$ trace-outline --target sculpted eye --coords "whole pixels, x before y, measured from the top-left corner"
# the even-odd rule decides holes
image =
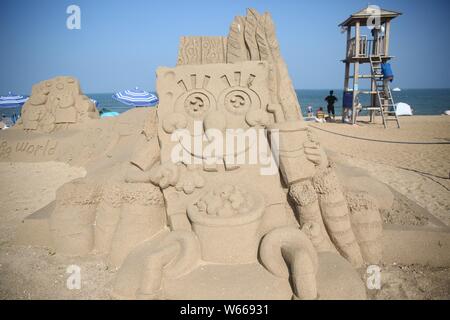
[[[176,112],[184,113],[189,117],[195,119],[202,120],[208,112],[215,108],[215,100],[213,96],[206,88],[210,80],[210,76],[206,75],[202,77],[198,77],[197,74],[190,74],[189,79],[182,79],[177,82],[178,86],[185,92],[179,98],[175,108]]]
[[[241,71],[235,71],[232,77],[226,74],[220,77],[225,86],[225,90],[221,94],[219,100],[228,112],[235,115],[240,115],[244,114],[253,107],[258,107],[259,100],[254,91],[250,89],[250,85],[251,86],[255,77],[255,76],[251,74],[246,78],[242,77]]]
[[[229,92],[225,98],[224,102],[227,110],[233,113],[239,114],[243,114],[244,113],[249,109],[251,105],[251,101],[250,97],[245,91],[239,90],[234,90],[230,92]]]
[[[209,111],[210,103],[208,97],[204,94],[200,92],[192,92],[185,101],[184,105],[185,111],[188,115],[194,118],[198,118],[203,117],[205,113]]]

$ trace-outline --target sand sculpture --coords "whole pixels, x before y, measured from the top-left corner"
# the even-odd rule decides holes
[[[184,37],[181,41],[177,67],[172,68],[160,67],[157,72],[157,89],[160,100],[157,112],[151,111],[130,155],[111,171],[99,170],[86,178],[73,181],[58,190],[56,201],[48,208],[50,241],[59,253],[70,255],[104,254],[110,265],[119,269],[112,294],[115,298],[136,299],[180,299],[184,298],[225,299],[342,299],[365,298],[365,288],[357,270],[367,264],[380,263],[382,226],[377,201],[364,190],[341,186],[333,165],[302,119],[297,98],[279,49],[271,16],[248,9],[246,17],[236,17],[231,26],[228,37]],[[197,150],[193,143],[199,139],[208,147],[215,146],[217,133],[223,133],[229,129],[254,130],[262,133],[269,159],[278,161],[275,172],[262,174],[269,164],[258,159],[254,163],[234,161],[240,156],[250,157],[253,144],[220,149],[212,155]],[[24,107],[47,106],[41,93],[39,104]],[[73,120],[74,112],[55,119]],[[174,162],[174,149],[185,156]],[[78,110],[77,103],[70,106]]]
[[[131,162],[104,165],[100,168],[92,169],[92,173],[85,178],[76,180],[61,187],[58,191],[49,221],[51,239],[57,251],[69,255],[83,255],[93,252],[107,255],[108,264],[117,268],[136,245],[158,233],[166,224],[166,217],[163,197],[160,188],[148,183],[126,183],[125,179],[131,179],[136,175],[135,171],[145,170],[160,159],[156,131],[156,112],[151,112],[143,125],[143,130],[133,146],[134,150],[139,150],[135,155],[131,149]]]
[[[31,95],[29,99],[22,108],[21,117],[16,127],[29,131],[45,132],[48,133],[55,130],[68,128],[70,125],[82,122],[87,119],[95,119],[99,118],[99,114],[93,102],[86,96],[82,92],[78,80],[72,77],[66,77],[63,76],[43,81],[33,86]]]

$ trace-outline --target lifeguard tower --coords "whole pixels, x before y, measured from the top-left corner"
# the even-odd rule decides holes
[[[393,56],[389,55],[389,44],[391,25],[391,20],[402,14],[394,11],[382,9],[377,6],[370,5],[366,8],[353,14],[347,19],[339,25],[343,31],[347,33],[346,56],[343,61],[345,64],[345,73],[343,107],[343,119],[348,116],[351,122],[355,125],[358,114],[364,110],[369,111],[370,119],[373,123],[375,114],[380,114],[385,128],[387,127],[387,121],[391,120],[396,121],[398,128],[400,125],[395,110],[395,106],[389,84],[389,82],[384,75],[382,68]],[[370,90],[360,90],[359,80],[370,80]],[[360,95],[368,94],[370,98],[370,104],[365,106],[360,103]],[[370,64],[370,71],[365,74],[360,72],[362,64]],[[350,86],[350,79],[354,80]],[[350,72],[353,64],[352,75]],[[362,34],[365,30],[368,34]]]

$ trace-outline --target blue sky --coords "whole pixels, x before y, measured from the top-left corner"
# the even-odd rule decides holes
[[[0,60],[0,93],[11,91],[28,94],[33,83],[59,75],[72,75],[80,79],[84,93],[110,92],[137,86],[154,91],[155,83],[155,71],[158,66],[175,66],[179,37],[183,35],[226,35],[234,15],[244,15],[246,7],[255,7],[259,12],[270,11],[276,23],[278,38],[295,87],[308,89],[342,88],[344,65],[340,60],[344,57],[345,34],[341,34],[337,25],[353,13],[367,6],[368,0],[313,0],[309,1],[291,0],[264,0],[258,1],[236,0],[166,0],[162,1],[128,0],[1,0],[0,5],[0,37],[2,44]],[[404,13],[392,23],[390,53],[397,57],[392,63],[396,78],[395,85],[404,88],[450,88],[450,36],[450,0],[380,0],[369,3]],[[81,30],[67,30],[66,25],[66,7],[76,3],[81,9]]]

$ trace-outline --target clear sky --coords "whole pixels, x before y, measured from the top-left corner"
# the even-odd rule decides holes
[[[137,86],[150,90],[155,89],[155,71],[158,66],[175,66],[179,37],[183,35],[227,35],[230,23],[235,15],[245,15],[246,7],[255,7],[259,12],[270,11],[277,27],[277,35],[295,87],[308,89],[339,88],[343,87],[344,65],[340,61],[344,56],[346,34],[341,34],[337,25],[353,13],[367,6],[367,0],[263,0],[259,1],[239,0],[164,0],[160,1],[130,0],[1,0],[0,5],[0,93],[14,92],[28,94],[33,83],[59,75],[72,75],[80,79],[84,93],[111,92]],[[403,88],[450,88],[450,18],[450,0],[378,0],[369,3],[383,8],[403,12],[392,24],[390,53],[397,57],[392,63],[397,85]],[[81,8],[81,30],[70,30],[66,29],[67,7],[73,3]]]

